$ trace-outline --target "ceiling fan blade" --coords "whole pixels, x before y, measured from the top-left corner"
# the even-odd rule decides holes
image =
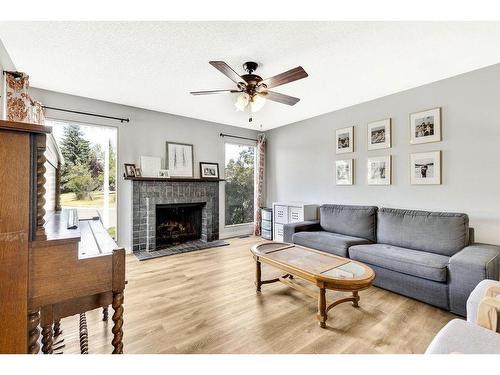
[[[300,101],[300,99],[298,98],[283,94],[271,91],[267,91],[267,92],[260,93],[259,95],[263,95],[266,99],[284,104],[292,106],[296,104],[296,103]]]
[[[220,94],[237,93],[242,92],[239,90],[211,90],[207,91],[196,91],[190,92],[190,94],[195,95],[201,95]]]
[[[244,79],[233,70],[229,65],[222,61],[209,61],[210,64],[237,84],[242,83],[246,83]]]
[[[300,66],[277,75],[263,80],[260,84],[266,84],[267,88],[271,88],[292,82],[301,79],[308,77],[308,75],[304,69]]]

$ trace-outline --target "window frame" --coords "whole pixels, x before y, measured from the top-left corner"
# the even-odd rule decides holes
[[[120,127],[116,125],[106,124],[99,124],[97,123],[79,120],[75,120],[69,117],[59,117],[61,118],[53,117],[46,117],[46,121],[63,122],[68,123],[72,123],[80,126],[88,126],[110,128],[116,129],[116,185],[115,189],[116,193],[115,200],[116,198],[116,231],[114,241],[119,244],[120,238],[119,232],[120,204],[119,192],[120,190],[119,184],[120,178],[120,151]]]

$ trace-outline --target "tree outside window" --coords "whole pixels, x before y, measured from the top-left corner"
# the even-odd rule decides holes
[[[226,155],[225,170],[225,226],[249,223],[253,222],[254,218],[254,177],[255,155],[255,147],[246,145],[226,143],[225,148]]]

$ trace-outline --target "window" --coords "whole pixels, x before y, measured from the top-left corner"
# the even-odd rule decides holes
[[[98,126],[55,120],[48,120],[45,125],[52,126],[55,139],[63,158],[63,163],[61,171],[61,208],[77,209],[79,218],[85,218],[98,215],[111,236],[116,239],[116,225],[117,221],[116,206],[116,186],[117,176],[116,172],[117,150],[117,129],[112,127]]]
[[[225,148],[225,225],[228,226],[241,224],[252,223],[254,219],[254,178],[255,150],[254,146],[242,144],[226,143]]]

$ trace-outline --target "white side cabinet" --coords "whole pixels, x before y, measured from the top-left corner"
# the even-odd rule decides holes
[[[283,228],[284,224],[299,222],[309,220],[315,220],[318,216],[318,205],[295,202],[275,202],[273,205],[274,225],[273,240],[276,241],[282,242],[284,234]]]

